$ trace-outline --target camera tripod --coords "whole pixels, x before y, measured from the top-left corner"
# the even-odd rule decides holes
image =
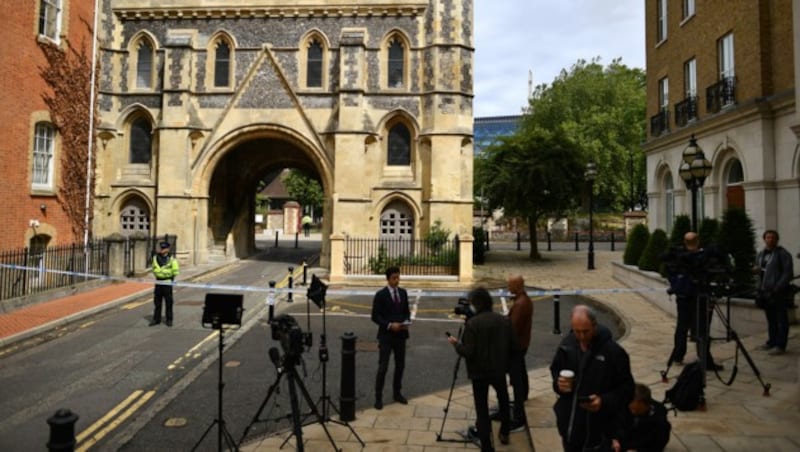
[[[317,422],[321,424],[334,450],[340,451],[325,424],[325,420],[318,410],[303,382],[302,378],[298,375],[296,367],[300,359],[300,356],[291,356],[287,354],[280,358],[277,348],[273,347],[269,350],[270,357],[277,367],[278,373],[274,382],[269,388],[266,396],[249,425],[244,430],[239,443],[243,441],[252,427],[258,422],[263,422],[271,420],[277,421],[284,418],[292,419],[292,432],[279,447],[282,448],[294,435],[296,443],[296,451],[301,452],[305,451],[302,436],[303,423],[301,417],[297,388],[299,389],[310,410],[310,414],[313,414]],[[278,391],[281,378],[287,376],[291,408],[291,413],[272,419],[260,419],[261,414],[274,393]]]

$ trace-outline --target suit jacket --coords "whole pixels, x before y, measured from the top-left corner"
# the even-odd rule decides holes
[[[399,287],[396,288],[400,299],[399,307],[395,305],[388,287],[388,286],[376,292],[373,300],[371,320],[378,325],[377,339],[388,338],[392,335],[397,335],[403,338],[408,338],[409,334],[407,330],[400,331],[395,333],[388,329],[389,323],[410,320],[410,312],[407,291]]]

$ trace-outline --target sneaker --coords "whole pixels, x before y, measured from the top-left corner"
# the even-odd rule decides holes
[[[777,355],[781,355],[785,354],[785,349],[782,349],[778,347],[774,347],[767,352],[768,355],[776,356]]]
[[[526,422],[524,421],[520,421],[515,419],[511,421],[509,429],[510,433],[523,432],[526,428]]]
[[[376,399],[374,404],[374,408],[377,410],[382,410],[383,406],[383,403],[381,399]]]

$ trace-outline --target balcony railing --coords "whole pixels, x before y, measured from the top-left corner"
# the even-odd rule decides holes
[[[707,109],[709,113],[717,113],[723,108],[736,102],[735,90],[736,82],[735,77],[727,77],[708,87],[706,91],[707,97]]]
[[[697,119],[697,96],[691,96],[676,104],[675,109],[675,122],[678,127],[686,126],[688,123]]]
[[[659,136],[664,133],[669,131],[669,108],[663,108],[660,112],[650,118],[651,136],[655,137]]]

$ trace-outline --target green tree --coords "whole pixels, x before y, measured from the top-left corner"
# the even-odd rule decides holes
[[[669,245],[669,240],[664,230],[656,228],[650,236],[644,249],[638,261],[638,266],[641,270],[650,271],[655,271],[664,274],[661,256],[668,251]]]
[[[283,181],[288,193],[291,197],[302,205],[304,209],[309,208],[313,210],[317,210],[321,209],[324,198],[322,187],[318,180],[310,177],[298,170],[293,169],[284,177]]]
[[[756,252],[755,243],[755,234],[752,221],[744,210],[740,208],[729,208],[724,212],[718,233],[718,244],[721,250],[732,257],[734,267],[732,276],[736,285],[743,289],[752,286],[754,279],[752,269],[755,263]]]
[[[570,137],[582,154],[584,161],[592,161],[597,164],[598,174],[595,184],[595,204],[599,211],[606,210],[619,211],[636,203],[647,205],[645,157],[641,151],[641,144],[646,136],[646,106],[645,73],[642,69],[626,67],[618,58],[605,67],[596,58],[590,61],[579,60],[568,70],[563,70],[550,85],[544,84],[537,87],[529,103],[529,113],[523,117],[521,129],[541,129],[561,132]]]
[[[718,242],[717,238],[719,227],[719,221],[714,218],[705,217],[701,222],[698,228],[698,232],[700,240],[700,246],[702,249]]]
[[[482,193],[490,211],[502,207],[506,216],[524,218],[529,227],[530,247],[530,259],[539,259],[536,229],[540,219],[547,215],[560,216],[576,206],[578,195],[575,188],[585,183],[583,177],[584,162],[578,148],[562,133],[551,133],[545,129],[522,129],[510,137],[503,137],[494,145],[487,148],[475,161],[475,193]]]
[[[674,247],[679,247],[683,245],[683,240],[686,233],[691,231],[691,221],[689,216],[685,214],[675,216],[670,236],[670,245]]]
[[[642,253],[648,242],[650,234],[646,225],[640,223],[634,226],[629,235],[623,257],[624,264],[629,265],[637,265]]]

